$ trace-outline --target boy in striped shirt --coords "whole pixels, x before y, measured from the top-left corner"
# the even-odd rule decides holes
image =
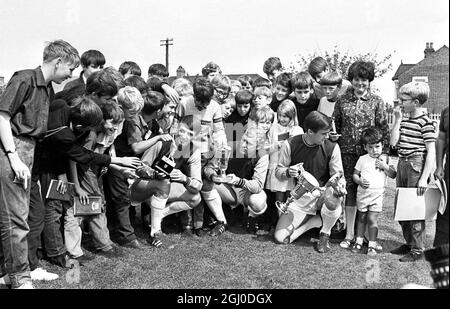
[[[435,129],[432,122],[427,115],[427,111],[422,107],[429,97],[429,87],[427,83],[421,82],[412,82],[402,86],[399,91],[399,97],[400,105],[404,112],[409,114],[409,118],[402,120],[402,113],[399,107],[394,112],[395,118],[391,134],[391,146],[397,145],[399,158],[396,181],[397,187],[417,187],[417,195],[423,195],[427,187],[429,178],[433,169],[435,157],[435,142],[436,138]],[[390,252],[394,254],[406,254],[399,260],[403,262],[415,261],[421,259],[424,248],[425,226],[425,220],[415,220],[413,221],[399,221],[404,237],[407,243]]]

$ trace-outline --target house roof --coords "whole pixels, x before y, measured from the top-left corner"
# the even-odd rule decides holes
[[[224,74],[232,80],[238,80],[239,77],[243,75],[248,75],[253,81],[257,79],[258,78],[263,77],[258,74]],[[182,77],[186,79],[187,79],[191,82],[194,83],[197,78],[201,77],[201,75],[196,75],[192,76],[186,75]],[[170,86],[174,80],[177,79],[177,76],[171,76],[167,79],[167,82]]]
[[[414,64],[405,64],[401,63],[397,70],[392,78],[393,81],[398,80],[398,77],[416,65]]]
[[[421,67],[426,67],[448,65],[449,63],[448,57],[449,49],[445,44],[442,47],[433,53],[416,64],[401,64],[394,75],[392,80],[398,80],[399,76],[411,70],[420,68]]]

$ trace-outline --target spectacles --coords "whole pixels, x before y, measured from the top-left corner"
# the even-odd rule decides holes
[[[223,96],[227,96],[229,95],[229,91],[224,91],[218,88],[214,88],[218,95]]]

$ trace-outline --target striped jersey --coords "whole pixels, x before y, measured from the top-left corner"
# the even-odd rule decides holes
[[[407,157],[413,155],[424,155],[427,153],[425,143],[430,142],[434,142],[436,138],[435,128],[432,122],[426,114],[425,114],[415,118],[410,118],[402,121],[400,125],[400,134],[398,146],[398,153],[400,157]]]
[[[181,100],[176,109],[175,114],[174,121],[170,130],[170,134],[176,134],[178,128],[178,124],[181,119],[185,117],[193,117],[193,126],[195,137],[193,142],[195,146],[199,146],[202,154],[213,151],[214,147],[214,144],[218,145],[227,143],[222,118],[222,113],[220,105],[216,101],[212,100],[206,108],[199,110],[195,103],[193,96],[189,96]]]

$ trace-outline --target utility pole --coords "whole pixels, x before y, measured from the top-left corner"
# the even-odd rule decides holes
[[[173,45],[173,38],[171,39],[167,38],[164,40],[160,40],[161,43],[160,46],[165,46],[166,48],[166,66],[168,72],[169,70],[169,45]]]

